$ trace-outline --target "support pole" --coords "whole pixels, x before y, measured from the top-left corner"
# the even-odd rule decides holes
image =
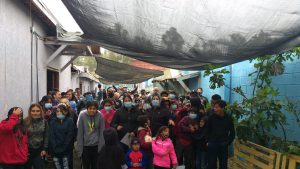
[[[70,60],[70,61],[67,62],[60,70],[60,72],[62,72],[72,63],[74,63],[72,62],[80,56],[78,55],[73,56]]]
[[[61,45],[48,59],[45,64],[45,67],[47,67],[49,63],[55,59],[68,45]]]

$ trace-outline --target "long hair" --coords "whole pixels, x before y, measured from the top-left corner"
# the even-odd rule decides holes
[[[32,119],[33,119],[32,116],[31,112],[34,107],[36,107],[40,109],[41,114],[41,118],[45,117],[44,116],[44,112],[43,109],[40,104],[35,104],[37,103],[33,104],[29,107],[28,111],[28,115],[25,119],[24,122],[25,120],[25,124],[27,127],[31,125]]]
[[[158,131],[156,135],[156,138],[160,137],[161,139],[162,135],[162,132],[167,129],[170,129],[166,126],[161,126]]]
[[[24,121],[22,117],[17,124],[13,127],[13,133],[17,133],[15,132],[20,131],[24,134],[25,134],[27,130],[24,124]],[[18,109],[18,108],[22,109],[19,107],[15,107],[11,108],[8,112],[8,113],[6,121],[8,121],[11,115],[13,114],[14,110]]]

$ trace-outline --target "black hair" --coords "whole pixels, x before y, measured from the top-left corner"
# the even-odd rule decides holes
[[[162,91],[160,94],[161,98],[163,95],[167,95],[168,97],[169,93],[168,91]]]
[[[151,96],[151,100],[154,99],[152,98],[156,96],[160,99],[161,98],[159,94],[155,93]]]
[[[100,84],[98,84],[98,88],[101,88],[103,86]]]
[[[137,120],[140,127],[145,127],[145,123],[147,123],[149,119],[149,116],[145,115],[142,115],[138,117]]]
[[[219,105],[219,107],[224,108],[228,105],[227,104],[224,100],[218,100],[215,104],[215,105]]]
[[[169,129],[168,126],[161,126],[158,131],[156,137],[156,138],[161,137],[162,132],[167,129]]]
[[[86,106],[87,110],[89,107],[95,106],[93,107],[96,107],[97,110],[99,105],[98,106],[98,102],[94,101],[90,101],[92,102],[88,102]]]
[[[106,100],[102,100],[104,101],[100,104],[104,106],[107,102],[108,103],[112,105],[114,105],[113,100],[111,99],[104,99]]]
[[[133,101],[132,97],[127,93],[125,93],[123,97],[123,102],[125,102],[125,98],[129,98],[132,102]]]
[[[211,97],[213,101],[214,100],[217,101],[222,99],[220,95],[216,94],[215,94]]]
[[[14,125],[16,126],[13,127],[13,133],[17,133],[17,131],[21,131],[24,135],[27,131],[23,118],[21,119],[20,119],[18,123]],[[7,122],[12,114],[13,114],[14,110],[18,109],[18,108],[22,109],[19,107],[14,107],[10,109],[7,114],[7,118],[6,120]]]
[[[54,96],[55,95],[60,91],[58,90],[53,90],[52,95],[53,98]]]

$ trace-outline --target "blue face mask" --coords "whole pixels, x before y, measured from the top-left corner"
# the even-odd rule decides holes
[[[112,109],[111,106],[105,106],[104,108],[106,112],[112,111],[110,110]]]
[[[152,100],[152,106],[157,107],[159,106],[159,100]]]
[[[171,107],[171,109],[175,110],[176,108],[177,110],[177,105],[176,104],[172,104]]]
[[[176,96],[173,94],[169,94],[169,99],[175,99]]]
[[[130,101],[128,102],[124,102],[124,106],[127,108],[133,107],[132,106],[132,102]]]
[[[58,117],[57,118],[61,120],[65,119],[65,115],[64,114],[60,114],[56,116]]]
[[[47,109],[51,109],[52,107],[52,103],[45,103],[45,108]]]

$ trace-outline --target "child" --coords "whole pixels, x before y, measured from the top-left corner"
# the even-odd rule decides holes
[[[226,102],[222,100],[218,100],[214,105],[214,111],[215,113],[210,116],[207,123],[207,133],[208,143],[207,142],[208,149],[208,167],[209,169],[213,169],[217,168],[217,158],[219,162],[220,169],[227,169],[228,151],[228,145],[232,143],[235,137],[235,131],[232,117],[230,116],[225,112]]]
[[[145,169],[147,161],[146,155],[145,155],[143,151],[140,150],[140,142],[138,138],[133,138],[131,142],[131,150],[127,153],[125,158],[126,164],[128,167],[128,169]]]
[[[178,132],[176,146],[176,152],[179,157],[180,160],[182,154],[184,158],[184,164],[187,169],[191,169],[195,167],[194,152],[192,141],[192,135],[198,128],[198,123],[196,119],[197,117],[197,109],[193,107],[192,107],[189,112],[187,117],[186,115],[179,123],[178,126]]]
[[[177,159],[173,144],[171,140],[169,138],[169,129],[167,126],[163,126],[158,130],[156,138],[152,141],[152,148],[154,156],[153,163],[154,165],[154,169],[170,169],[170,164],[172,164],[172,169],[176,169],[177,165]]]
[[[207,149],[207,139],[205,136],[206,125],[208,118],[207,116],[203,116],[200,120],[199,124],[199,128],[192,136],[193,138],[194,148],[196,151],[195,156],[196,154],[196,169],[201,169],[204,165],[206,169],[207,163],[207,159],[206,155]]]
[[[63,104],[59,104],[57,107],[56,112],[56,116],[51,122],[50,120],[49,129],[49,153],[53,156],[53,160],[55,164],[56,169],[69,169],[71,159],[71,155],[73,151],[73,142],[75,134],[74,132],[75,130],[75,126],[73,120],[67,116],[68,111],[67,107]]]
[[[98,158],[98,168],[96,169],[121,169],[125,164],[124,153],[120,145],[120,144],[116,130],[113,128],[108,128],[104,130],[103,134],[105,142],[105,145],[104,145],[99,153]]]
[[[97,157],[96,155],[101,149],[104,144],[103,132],[104,130],[104,120],[101,114],[97,111],[98,107],[98,103],[96,101],[92,101],[87,103],[87,110],[82,112],[79,117],[78,124],[78,132],[77,136],[78,150],[78,154],[82,159],[83,164],[83,168],[88,169],[96,169],[97,163]]]

